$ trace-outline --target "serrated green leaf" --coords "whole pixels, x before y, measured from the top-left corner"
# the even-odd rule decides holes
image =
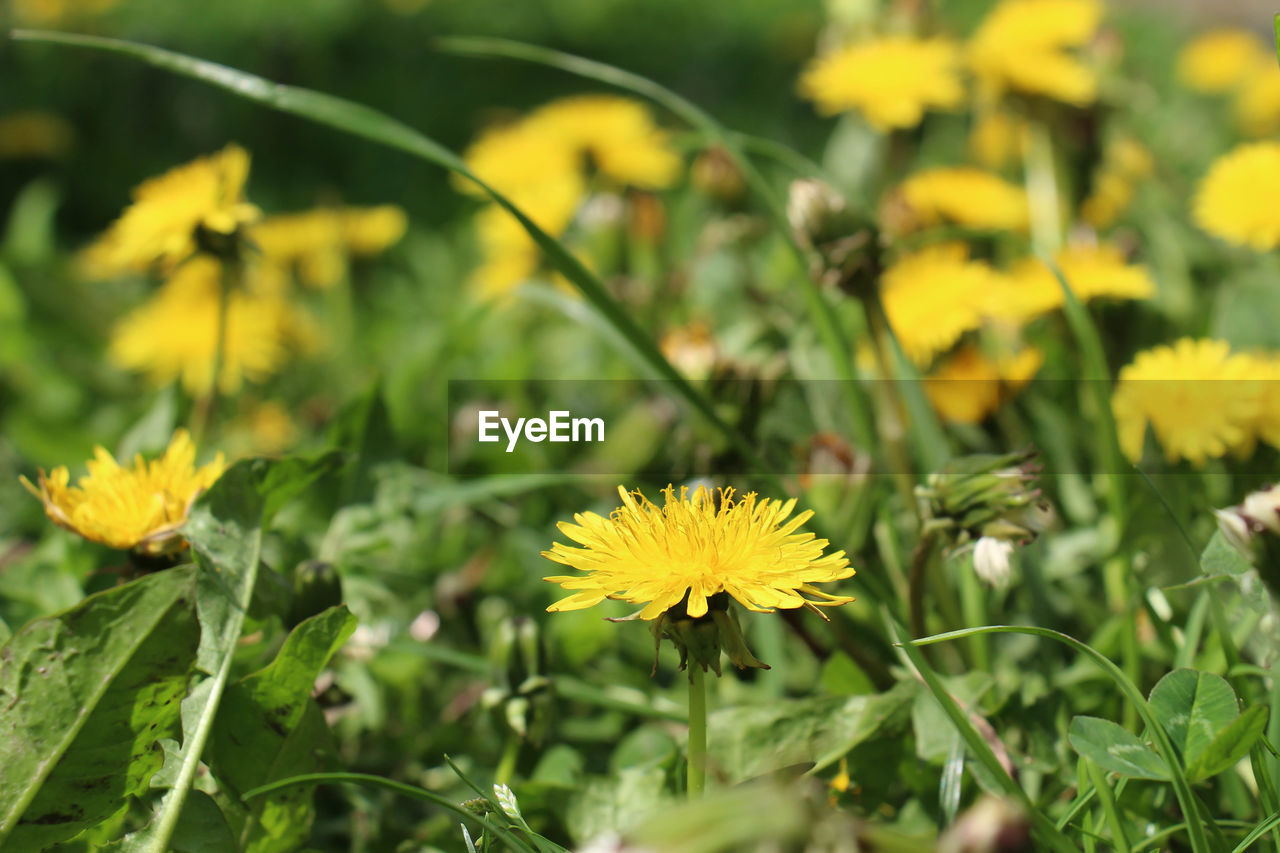
[[[1151,691],[1149,702],[1153,715],[1166,732],[1181,757],[1184,768],[1196,763],[1208,747],[1239,715],[1238,703],[1234,691],[1226,680],[1215,674],[1188,669],[1178,669],[1163,677]]]
[[[1160,757],[1135,735],[1112,721],[1088,716],[1078,716],[1072,719],[1068,734],[1069,742],[1078,753],[1092,761],[1105,770],[1127,777],[1167,781],[1169,777],[1168,768]]]
[[[310,696],[317,675],[356,628],[356,620],[343,605],[325,611],[299,624],[290,634],[271,665],[228,687],[215,723],[210,757],[216,778],[236,794],[284,778],[323,769],[323,745],[328,739],[327,726]],[[305,838],[314,814],[309,791],[293,789],[253,800],[244,834],[245,850],[259,852],[295,849]]]
[[[1268,708],[1264,706],[1255,706],[1245,711],[1217,735],[1187,767],[1187,779],[1192,782],[1209,778],[1231,768],[1244,757],[1265,731],[1268,718]]]
[[[188,567],[161,572],[89,597],[65,613],[28,623],[0,651],[0,847],[32,851],[68,838],[116,813],[129,796],[143,792],[164,760],[159,741],[176,733],[180,702],[195,662],[199,633],[195,618],[195,571]]]

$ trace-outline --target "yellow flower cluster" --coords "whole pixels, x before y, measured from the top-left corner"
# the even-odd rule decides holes
[[[924,380],[924,388],[930,403],[944,420],[955,423],[976,424],[981,422],[1034,377],[1043,363],[1043,353],[1032,346],[1015,353],[1003,353],[991,359],[975,345],[965,345],[949,357]]]
[[[589,189],[592,177],[604,186],[660,189],[672,185],[680,173],[681,161],[664,131],[656,125],[647,107],[627,98],[602,95],[583,95],[558,100],[537,109],[519,121],[485,131],[467,151],[464,160],[475,175],[508,198],[545,232],[558,237],[566,231]],[[508,291],[535,272],[542,256],[537,246],[514,218],[492,203],[478,214],[477,229],[484,260],[472,281],[484,292],[493,295]],[[480,196],[479,189],[461,180],[459,188]]]
[[[923,366],[953,346],[967,332],[976,331],[986,323],[1016,328],[1062,306],[1064,298],[1058,279],[1044,262],[1029,258],[1015,264],[1009,271],[998,271],[985,262],[969,259],[963,245],[951,243],[932,247],[903,257],[884,272],[880,293],[890,324],[908,357]],[[1102,298],[1139,299],[1154,295],[1154,284],[1144,266],[1128,264],[1118,248],[1104,244],[1100,246],[1071,246],[1056,255],[1055,262],[1076,296],[1083,301]]]
[[[1273,51],[1252,31],[1228,28],[1217,28],[1201,34],[1188,43],[1179,54],[1177,65],[1179,79],[1188,89],[1208,94],[1228,94],[1232,96],[1234,117],[1240,130],[1247,135],[1256,137],[1269,136],[1280,130],[1280,70]]]
[[[1095,171],[1090,195],[1082,203],[1080,213],[1082,219],[1094,228],[1100,229],[1110,226],[1126,211],[1133,199],[1138,183],[1154,174],[1154,161],[1147,149],[1136,140],[1123,136],[1107,144],[1101,163]]]
[[[1029,221],[1029,208],[1025,189],[991,173],[972,167],[961,166],[926,169],[910,176],[890,195],[886,206],[885,225],[888,230],[904,233],[931,226],[953,224],[976,229],[1026,231]]]
[[[1169,462],[1186,459],[1199,468],[1209,459],[1232,453],[1246,457],[1260,439],[1280,448],[1280,362],[1274,354],[1232,354],[1226,341],[1186,338],[1139,353],[1132,363],[1121,370],[1111,402],[1124,455],[1136,462],[1141,458],[1147,426],[1151,427]]]
[[[707,616],[709,597],[725,592],[753,611],[839,605],[853,599],[824,593],[812,584],[843,579],[855,574],[843,551],[823,555],[828,542],[800,530],[813,511],[793,515],[796,499],[781,503],[749,494],[737,500],[732,489],[721,489],[718,495],[702,485],[692,492],[668,486],[664,491],[665,505],[659,508],[640,493],[618,489],[623,504],[607,518],[589,512],[574,515],[574,524],[561,522],[558,529],[581,548],[556,543],[541,555],[584,574],[544,578],[573,593],[550,606],[549,611],[581,610],[611,598],[645,605],[639,617],[652,621],[685,600],[689,618]]]
[[[385,205],[371,208],[323,208],[297,213],[270,216],[250,227],[247,238],[261,253],[264,262],[295,271],[299,280],[306,286],[323,289],[333,286],[345,276],[348,257],[377,254],[398,242],[407,230],[407,219],[403,210],[396,206]]]
[[[1248,246],[1260,252],[1280,247],[1280,208],[1274,202],[1280,196],[1280,142],[1261,142],[1242,145],[1219,158],[1199,185],[1193,203],[1193,218],[1202,229],[1233,244]]]
[[[220,477],[225,467],[222,455],[200,468],[195,467],[196,449],[185,429],[176,431],[163,457],[149,462],[137,455],[131,468],[123,467],[101,446],[94,448],[94,459],[87,462],[87,474],[71,485],[68,469],[61,465],[47,474],[41,470],[37,487],[24,477],[22,483],[42,501],[48,518],[58,525],[89,540],[121,550],[134,549],[152,555],[170,553],[185,546],[177,531],[185,521],[192,501]]]
[[[799,89],[803,96],[815,102],[820,112],[827,115],[855,109],[861,112],[871,125],[881,131],[913,127],[920,123],[927,109],[953,109],[962,105],[965,95],[960,76],[960,49],[954,42],[943,38],[918,39],[906,36],[889,36],[852,45],[813,61],[800,78]]]
[[[216,154],[198,159],[145,182],[134,190],[132,203],[102,237],[87,249],[81,258],[83,272],[90,278],[106,278],[158,268],[167,272],[196,252],[201,230],[226,237],[260,216],[258,209],[245,201],[243,194],[250,163],[248,152],[236,145],[230,145]]]
[[[905,35],[884,35],[856,42],[812,60],[799,79],[799,92],[826,115],[857,109],[876,130],[887,131],[917,126],[928,109],[950,110],[959,107],[966,97],[960,71],[966,66],[977,80],[980,102],[993,103],[1009,92],[1052,98],[1082,107],[1094,101],[1097,88],[1097,75],[1070,52],[1090,42],[1096,31],[1103,11],[1099,0],[1002,0],[986,17],[965,47],[945,37],[924,38]]]
[[[221,354],[216,390],[227,394],[237,392],[245,381],[258,382],[276,372],[287,358],[291,346],[307,347],[316,337],[309,319],[276,289],[236,288],[226,295],[225,328],[221,325],[223,278],[221,262],[202,255],[181,265],[149,300],[122,318],[113,329],[107,353],[112,362],[123,368],[144,372],[159,386],[179,379],[186,391],[199,396],[212,392],[221,331]]]

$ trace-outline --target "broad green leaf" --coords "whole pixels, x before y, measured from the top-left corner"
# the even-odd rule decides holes
[[[32,851],[68,838],[116,813],[129,796],[143,793],[164,759],[159,740],[177,733],[180,701],[195,663],[199,634],[195,616],[195,571],[188,567],[163,571],[88,597],[65,613],[28,623],[0,651],[0,847]]]
[[[292,630],[272,664],[227,688],[215,723],[210,757],[216,778],[235,794],[287,777],[323,769],[319,748],[329,737],[324,719],[310,696],[316,678],[329,659],[356,628],[356,620],[345,607],[339,605],[306,620]],[[305,838],[313,818],[310,792],[294,789],[253,801],[244,836],[247,851],[294,850]]]
[[[918,688],[913,683],[901,683],[885,694],[847,697],[821,697],[809,699],[781,700],[764,705],[727,708],[710,714],[708,739],[711,759],[732,782],[739,782],[796,764],[815,764],[818,770],[834,763],[860,743],[886,729],[905,726],[911,701]]]
[[[1244,757],[1265,731],[1268,718],[1268,707],[1259,705],[1248,709],[1218,734],[1187,767],[1187,779],[1192,782],[1209,778],[1231,768]]]
[[[669,795],[665,793],[665,772],[659,768],[628,768],[608,777],[589,777],[570,800],[565,820],[570,833],[577,842],[583,844],[606,833],[622,833],[663,808]]]
[[[187,797],[171,849],[176,853],[240,853],[240,849],[221,810],[211,796],[202,791],[195,790]]]
[[[1161,758],[1135,735],[1112,721],[1088,716],[1076,716],[1071,722],[1068,737],[1071,744],[1079,754],[1092,761],[1105,770],[1127,777],[1167,781],[1169,777],[1168,769]]]
[[[211,733],[258,574],[263,530],[280,507],[337,464],[341,455],[333,452],[279,460],[251,459],[236,463],[195,503],[182,530],[198,563],[196,602],[201,630],[197,666],[211,676],[197,685],[183,701],[181,711],[183,739],[175,764],[165,767],[164,778],[172,784],[149,824],[129,837],[126,849],[146,853],[164,853],[169,849]]]
[[[1234,691],[1226,680],[1215,674],[1188,669],[1179,669],[1170,673],[1160,680],[1152,690],[1149,699],[1152,714],[1164,729],[1180,755],[1184,768],[1197,762],[1208,747],[1239,715],[1238,702]]]

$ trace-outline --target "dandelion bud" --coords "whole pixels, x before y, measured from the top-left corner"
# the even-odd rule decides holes
[[[1258,568],[1258,573],[1273,591],[1280,591],[1280,485],[1273,485],[1248,495],[1240,505],[1214,511],[1219,530],[1227,542]]]
[[[848,208],[843,198],[825,183],[811,179],[792,181],[787,206],[787,215],[795,239],[801,247],[815,251],[817,256],[811,264],[810,275],[822,284],[838,287],[848,293],[855,294],[877,278],[879,271],[879,255],[878,234],[870,223]]]
[[[979,578],[991,587],[1002,588],[1007,585],[1011,574],[1010,557],[1013,547],[1011,542],[984,535],[976,543],[973,554],[974,569]]]
[[[657,646],[663,637],[671,640],[680,654],[680,669],[699,666],[704,670],[711,669],[718,677],[722,674],[720,660],[722,650],[739,669],[753,668],[766,669],[771,668],[755,658],[746,645],[736,613],[729,608],[730,599],[728,593],[718,593],[708,598],[708,612],[704,617],[694,618],[688,616],[684,603],[665,612],[652,625]],[[655,654],[654,672],[658,661]]]
[[[951,462],[940,471],[929,476],[925,484],[915,489],[926,531],[947,533],[957,546],[985,537],[1003,541],[1030,541],[1043,527],[1043,510],[1040,490],[1037,485],[1038,466],[1034,461],[1036,452],[1030,449],[1007,454],[975,454]]]

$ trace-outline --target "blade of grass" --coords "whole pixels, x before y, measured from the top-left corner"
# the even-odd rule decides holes
[[[890,631],[939,704],[951,721],[976,759],[1001,786],[1009,796],[1022,806],[1032,821],[1033,831],[1042,843],[1054,850],[1076,852],[1077,848],[1057,826],[1035,806],[1020,785],[1008,774],[983,736],[973,725],[967,714],[952,697],[939,677],[928,664],[918,647],[919,643],[909,640],[905,629],[886,614],[886,618]]]
[[[87,48],[128,56],[181,75],[204,81],[276,110],[316,122],[410,154],[458,174],[475,183],[519,222],[551,262],[664,380],[669,381],[688,403],[712,424],[761,472],[772,471],[754,444],[721,418],[709,401],[668,362],[654,342],[606,288],[569,250],[539,227],[510,200],[476,176],[456,154],[411,127],[372,108],[331,95],[298,87],[279,84],[243,71],[141,43],[68,33],[20,29],[12,31],[12,39]]]
[[[1049,638],[1066,645],[1094,661],[1112,680],[1135,707],[1169,769],[1174,792],[1186,821],[1192,848],[1195,853],[1211,853],[1205,826],[1201,820],[1196,800],[1187,780],[1178,755],[1166,732],[1153,716],[1144,696],[1133,681],[1112,661],[1088,645],[1070,636],[1050,629],[1033,626],[984,626],[949,632],[915,640],[913,645],[924,646],[984,634],[1009,633]]]
[[[856,440],[868,450],[874,449],[874,432],[871,424],[869,404],[854,371],[853,349],[825,296],[809,274],[809,260],[805,251],[793,240],[783,201],[745,155],[740,135],[726,129],[708,113],[687,99],[647,78],[604,63],[535,45],[505,39],[484,37],[449,37],[436,40],[435,46],[444,52],[479,58],[508,58],[544,65],[638,94],[659,104],[726,150],[742,174],[747,185],[762,202],[773,223],[786,240],[797,261],[807,309],[845,390]]]
[[[1093,762],[1086,758],[1082,758],[1087,768],[1107,820],[1111,827],[1112,837],[1111,842],[1116,853],[1130,853],[1130,844],[1124,828],[1124,824],[1118,809],[1115,797],[1107,781],[1105,772]]]
[[[1280,825],[1280,812],[1276,812],[1253,828],[1239,843],[1233,850],[1232,853],[1242,853],[1269,831]]]
[[[369,774],[342,772],[327,772],[300,775],[277,781],[245,792],[242,799],[247,800],[286,788],[302,785],[349,783],[384,789],[438,806],[465,820],[475,821],[502,838],[515,848],[530,853],[537,853],[537,849],[524,841],[509,830],[484,817],[455,804],[446,798],[422,788]]]

